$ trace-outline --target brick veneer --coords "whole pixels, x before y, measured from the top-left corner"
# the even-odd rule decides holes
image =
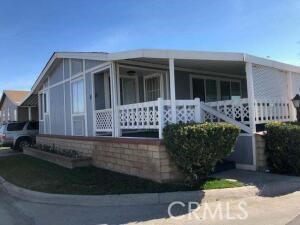
[[[175,164],[171,159],[162,141],[156,139],[124,138],[96,137],[78,137],[51,135],[39,135],[37,138],[37,144],[55,145],[56,146],[65,149],[70,149],[78,151],[83,155],[92,157],[92,162],[94,166],[131,175],[149,179],[160,182],[165,182],[183,179],[183,176],[178,169]]]
[[[260,171],[265,171],[267,168],[267,163],[265,151],[265,140],[264,133],[257,133],[255,134],[256,150],[256,158],[257,170]]]

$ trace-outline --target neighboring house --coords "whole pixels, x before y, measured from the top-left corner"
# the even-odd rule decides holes
[[[239,126],[242,131],[238,139],[234,152],[229,158],[237,163],[238,168],[256,170],[255,133],[268,121],[295,121],[295,110],[290,100],[300,91],[300,68],[271,60],[240,53],[227,53],[165,50],[137,50],[116,53],[86,53],[66,52],[54,53],[37,79],[26,101],[33,101],[38,98],[39,104],[40,135],[36,142],[43,144],[54,144],[63,148],[70,148],[92,157],[94,165],[112,170],[160,181],[176,179],[179,175],[168,156],[162,141],[163,135],[162,129],[166,123],[216,121],[225,121]]]
[[[24,99],[28,96],[30,92],[28,91],[5,90],[4,90],[0,101],[1,118],[1,122],[17,121],[38,120],[38,113],[37,104],[28,107],[26,106],[20,106],[20,105]]]

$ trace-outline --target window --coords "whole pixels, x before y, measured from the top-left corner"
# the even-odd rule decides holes
[[[85,102],[84,99],[84,82],[82,78],[81,80],[75,81],[72,84],[72,112],[75,114],[84,113],[85,110],[84,109]]]
[[[37,122],[29,122],[28,127],[27,125],[27,130],[38,130],[39,128],[39,123]]]
[[[156,100],[161,97],[161,81],[160,83],[161,78],[159,75],[157,76],[145,77],[144,83],[145,89],[145,101],[152,101]]]
[[[44,113],[43,108],[44,110],[43,103],[43,94],[40,94],[39,96],[40,102],[40,106],[39,104],[40,110],[39,108],[40,116],[40,120],[43,120],[44,116],[43,118],[44,114],[43,111]]]
[[[26,122],[21,122],[23,123],[11,123],[7,125],[7,131],[19,131],[23,130],[24,126],[25,126]]]
[[[200,98],[201,101],[205,101],[205,87],[204,80],[202,79],[194,79],[192,80],[193,90],[193,98]]]
[[[239,82],[231,82],[231,96],[241,96],[241,86]]]
[[[44,98],[43,99],[44,107],[44,111],[46,114],[48,109],[47,104],[47,95],[45,92],[43,96]]]
[[[209,102],[213,101],[217,101],[217,81],[215,80],[206,80],[206,101]]]
[[[221,94],[221,100],[229,100],[231,99],[230,86],[230,81],[222,81],[220,82]]]

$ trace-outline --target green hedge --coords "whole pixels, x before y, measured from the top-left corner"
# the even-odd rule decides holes
[[[164,142],[171,156],[182,171],[192,176],[192,178],[197,179],[202,178],[212,171],[218,161],[222,160],[232,152],[240,130],[237,126],[226,123],[213,123],[191,124],[182,124],[177,124],[167,125],[164,129]]]
[[[266,153],[269,167],[272,172],[290,174],[300,175],[300,126],[295,123],[289,123],[273,122],[266,125],[266,129],[267,133],[266,138]]]

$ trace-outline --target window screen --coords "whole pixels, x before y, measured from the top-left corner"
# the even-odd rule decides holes
[[[146,101],[152,101],[156,100],[161,96],[160,83],[160,77],[158,76],[154,76],[156,77],[146,78],[145,81],[145,93]]]
[[[75,114],[79,113],[83,113],[84,111],[84,82],[83,80],[79,80],[72,83],[72,112]]]
[[[231,82],[231,96],[241,96],[241,86],[239,82]]]
[[[208,102],[213,101],[217,101],[217,81],[215,80],[206,80],[206,101]]]
[[[229,100],[231,99],[230,88],[230,82],[228,81],[222,81],[220,82],[221,94],[221,100]]]
[[[192,80],[193,88],[193,98],[200,98],[201,101],[205,101],[205,89],[204,80],[202,79],[194,79]]]

